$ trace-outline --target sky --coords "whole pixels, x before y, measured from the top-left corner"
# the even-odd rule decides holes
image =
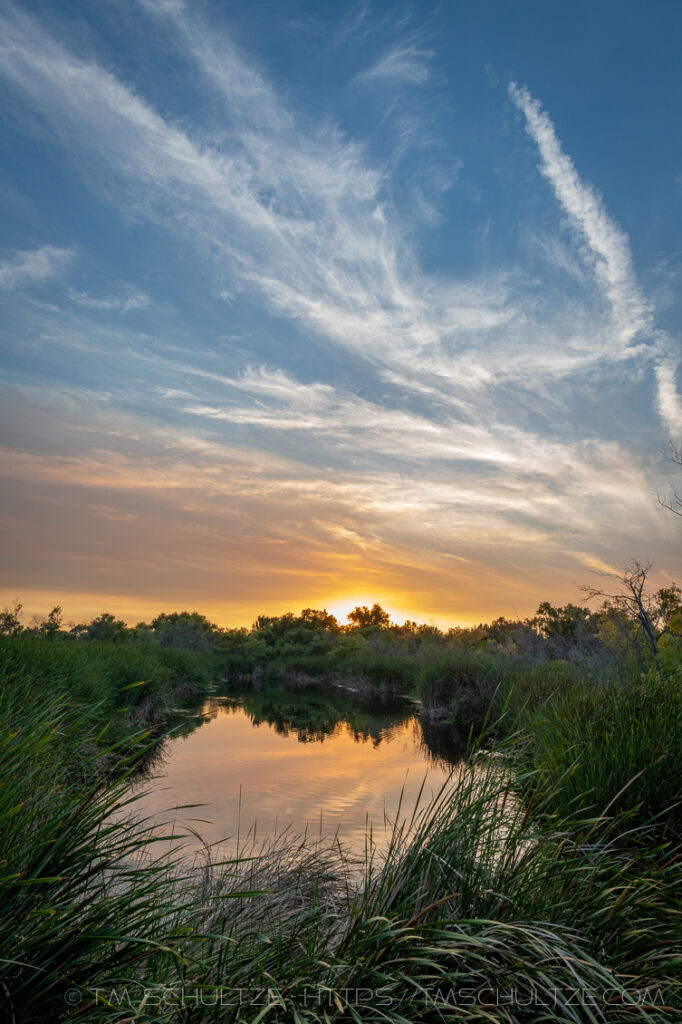
[[[27,614],[45,614],[56,603],[72,621],[110,611],[133,623],[163,610],[197,608],[222,625],[249,625],[257,614],[324,606],[342,618],[354,604],[378,601],[394,615],[447,625],[532,614],[540,601],[579,601],[578,586],[633,559],[652,560],[655,585],[682,579],[681,525],[657,498],[682,489],[682,471],[665,457],[667,444],[682,439],[682,242],[682,60],[682,6],[675,0],[557,3],[498,0],[404,3],[315,0],[65,0],[17,5],[0,1],[1,603],[20,598]]]

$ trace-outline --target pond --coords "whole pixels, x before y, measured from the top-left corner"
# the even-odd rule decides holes
[[[176,823],[189,851],[198,849],[202,843],[190,830],[195,830],[204,842],[215,845],[214,855],[229,857],[283,833],[338,839],[355,853],[362,854],[369,829],[376,848],[386,846],[395,819],[409,817],[422,790],[421,804],[439,791],[463,753],[448,733],[422,722],[413,703],[380,704],[307,688],[295,692],[274,686],[207,698],[200,707],[182,712],[175,730],[164,740],[140,784],[140,795],[135,811],[161,824]]]

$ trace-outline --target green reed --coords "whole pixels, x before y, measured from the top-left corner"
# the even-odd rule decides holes
[[[648,704],[635,689],[625,710],[611,694],[590,699],[579,689],[539,701],[516,734],[495,750],[473,753],[436,798],[407,809],[388,827],[388,851],[368,832],[365,856],[353,858],[341,843],[286,835],[224,863],[210,847],[197,856],[184,855],[181,833],[168,854],[167,835],[134,817],[133,771],[140,749],[150,742],[145,732],[121,734],[120,716],[135,688],[108,694],[101,705],[74,700],[61,665],[58,686],[40,671],[19,671],[5,665],[0,712],[0,1019],[17,1024],[50,1021],[151,1021],[181,1024],[209,1021],[606,1021],[667,1021],[681,1001],[682,894],[679,841],[659,825],[673,815],[668,799],[620,805],[613,788],[645,757],[644,739],[630,759],[618,751],[634,742],[625,726],[635,716],[655,762],[669,710],[661,691]],[[613,752],[618,764],[603,792],[595,793],[599,757],[604,767]],[[611,731],[606,745],[595,717],[608,711]],[[582,748],[569,741],[586,735]]]

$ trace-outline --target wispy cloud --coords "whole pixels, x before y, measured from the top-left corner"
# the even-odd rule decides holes
[[[537,145],[541,156],[540,172],[546,177],[576,230],[583,236],[596,276],[610,304],[616,332],[613,338],[624,357],[633,355],[633,343],[637,340],[652,347],[652,355],[657,356],[658,408],[664,423],[672,431],[680,430],[680,398],[675,386],[675,375],[678,357],[669,338],[655,328],[653,304],[644,296],[635,275],[628,237],[606,212],[602,199],[593,187],[582,181],[570,157],[563,151],[550,117],[527,89],[512,82],[507,89],[511,99],[525,117],[527,132]],[[619,356],[609,336],[605,339],[612,355]]]
[[[471,467],[461,467],[455,478],[438,466],[426,467],[421,477],[397,464],[377,468],[316,466],[281,456],[254,456],[234,445],[207,444],[190,433],[151,433],[138,422],[137,433],[148,440],[138,455],[129,454],[129,433],[123,433],[109,432],[107,448],[99,440],[87,452],[56,456],[4,449],[0,452],[0,472],[7,477],[29,481],[43,480],[95,491],[142,493],[175,492],[183,502],[189,493],[204,497],[199,503],[205,510],[207,497],[248,498],[264,502],[272,514],[285,518],[289,501],[308,500],[321,510],[330,502],[342,504],[346,524],[356,522],[366,531],[370,521],[409,544],[409,537],[422,536],[422,546],[435,552],[459,540],[489,544],[506,537],[522,547],[531,534],[564,547],[567,531],[583,533],[586,509],[619,498],[624,519],[628,509],[651,506],[650,519],[656,513],[633,462],[611,445],[595,443],[574,451],[547,443],[518,449],[524,438],[510,437],[505,450],[481,450],[482,437],[461,438],[459,455],[470,458]],[[420,535],[419,517],[428,514],[433,530]],[[513,474],[500,474],[496,469],[505,462],[514,468]],[[593,538],[599,524],[592,522],[589,533]],[[399,523],[392,518],[396,512],[406,517]],[[608,529],[613,528],[615,516],[611,512]],[[621,464],[616,472],[612,464],[620,458]],[[480,467],[488,454],[488,467]]]
[[[580,231],[586,241],[596,274],[611,304],[613,316],[618,329],[617,339],[626,354],[630,343],[642,332],[650,331],[652,326],[652,309],[641,293],[633,268],[628,238],[608,215],[600,197],[592,187],[581,180],[571,159],[562,149],[551,120],[538,101],[532,97],[528,90],[512,82],[508,88],[510,97],[524,116],[528,133],[537,145],[541,156],[541,171],[551,184],[557,197],[576,229]]]
[[[0,259],[0,289],[9,291],[45,281],[62,273],[73,258],[73,249],[63,248],[45,245],[35,249],[24,251],[14,251]]]
[[[622,429],[632,416],[628,393],[657,407],[667,424],[681,423],[672,346],[656,329],[653,311],[635,276],[628,240],[564,152],[550,118],[526,90],[512,85],[510,93],[541,156],[541,170],[574,230],[560,239],[528,229],[528,264],[500,263],[473,276],[443,265],[436,274],[419,258],[414,217],[408,226],[390,187],[389,172],[337,126],[298,115],[295,109],[232,40],[180,1],[144,2],[169,33],[168,40],[198,74],[211,119],[199,129],[166,115],[109,69],[60,42],[32,16],[6,7],[0,22],[6,45],[0,52],[0,72],[41,116],[53,138],[107,173],[107,198],[123,217],[146,217],[194,248],[212,295],[229,297],[217,330],[236,330],[246,299],[274,318],[286,323],[276,349],[287,367],[269,365],[267,346],[257,338],[232,359],[223,348],[209,353],[201,332],[194,346],[176,338],[135,334],[133,319],[87,317],[81,310],[127,313],[151,301],[143,292],[113,288],[114,294],[70,290],[63,318],[45,315],[36,332],[52,350],[77,347],[79,381],[91,370],[93,409],[105,394],[107,431],[120,430],[120,446],[100,424],[89,448],[80,434],[55,457],[9,446],[2,456],[3,473],[23,484],[88,489],[90,513],[100,527],[129,522],[153,524],[173,518],[164,540],[205,572],[226,549],[240,566],[239,536],[258,566],[257,542],[296,546],[302,559],[335,562],[340,535],[372,549],[377,573],[399,563],[406,587],[421,571],[436,577],[443,564],[491,565],[505,551],[510,579],[525,556],[537,565],[561,561],[567,572],[590,556],[608,562],[616,534],[627,543],[633,518],[654,528],[656,489]],[[364,75],[369,83],[421,85],[429,81],[432,53],[405,43],[382,54]],[[600,406],[600,388],[624,394],[599,438],[584,410]],[[140,422],[116,424],[116,402],[140,412]],[[658,376],[657,398],[650,390],[651,361]]]
[[[200,243],[213,245],[223,257],[226,273],[264,294],[278,314],[302,320],[320,334],[376,362],[413,368],[422,353],[427,367],[450,361],[442,346],[451,334],[492,328],[500,321],[497,293],[486,298],[484,282],[474,285],[474,299],[464,286],[440,292],[421,278],[395,223],[388,219],[381,196],[382,174],[363,162],[361,148],[328,127],[310,135],[300,130],[268,84],[236,52],[228,40],[213,35],[198,22],[185,19],[181,8],[162,8],[175,16],[200,70],[224,97],[232,126],[228,155],[194,141],[166,121],[104,69],[71,56],[31,19],[17,15],[3,24],[6,38],[13,44],[0,54],[0,69],[30,97],[32,103],[77,146],[85,146],[148,194],[147,210],[162,214],[183,209],[181,221]]]
[[[97,309],[105,311],[118,311],[123,313],[144,308],[150,304],[151,300],[149,296],[141,292],[134,292],[126,297],[93,297],[86,293],[70,289],[67,295],[70,301],[82,307],[89,309]]]
[[[382,172],[368,163],[361,147],[345,139],[335,127],[302,128],[265,79],[239,53],[228,38],[213,31],[179,4],[152,7],[172,20],[185,51],[224,102],[227,121],[220,147],[197,141],[166,120],[104,68],[71,55],[30,17],[14,13],[2,26],[9,45],[0,55],[1,69],[73,146],[84,148],[146,197],[140,209],[188,232],[197,246],[218,252],[229,292],[230,282],[264,296],[274,314],[298,321],[321,338],[373,363],[376,368],[406,375],[457,399],[487,380],[490,384],[525,380],[531,364],[536,377],[556,378],[584,370],[613,349],[608,329],[594,312],[585,332],[603,343],[588,345],[572,338],[578,319],[569,305],[562,326],[555,310],[530,294],[523,274],[511,267],[507,273],[460,281],[431,278],[423,274],[384,192]],[[614,257],[600,257],[614,291],[625,288]]]
[[[414,45],[403,45],[397,44],[388,50],[369,68],[356,76],[356,82],[374,82],[383,80],[393,85],[404,83],[412,85],[422,85],[428,81],[431,76],[430,65],[435,55],[433,51],[424,49]]]
[[[674,357],[660,359],[656,366],[656,375],[658,387],[658,408],[662,419],[669,429],[671,436],[676,440],[682,436],[682,402],[677,384],[677,375],[679,371],[679,360]]]
[[[613,563],[613,535],[626,536],[633,521],[652,539],[646,553],[654,556],[658,509],[638,461],[617,445],[594,441],[571,446],[531,439],[525,434],[453,436],[450,462],[426,450],[419,461],[404,460],[397,448],[413,452],[414,431],[411,423],[379,420],[345,427],[351,459],[329,458],[332,435],[313,429],[285,455],[254,445],[253,436],[225,433],[226,421],[198,416],[173,426],[150,405],[147,420],[121,413],[94,394],[70,392],[59,406],[52,388],[50,408],[41,408],[40,394],[29,391],[2,401],[13,421],[30,423],[42,446],[0,450],[0,472],[9,498],[2,523],[12,567],[27,556],[27,537],[53,551],[53,558],[28,562],[47,566],[34,582],[42,587],[66,578],[85,591],[98,580],[111,593],[135,580],[136,593],[150,593],[150,573],[164,602],[200,599],[202,606],[225,592],[225,571],[230,571],[231,589],[255,606],[267,591],[269,607],[348,591],[353,588],[407,596],[405,607],[428,609],[451,618],[489,614],[486,609],[532,612],[538,589],[575,599],[574,584],[589,557]],[[289,388],[275,373],[259,369],[248,375],[274,425],[278,408],[287,412],[287,398],[266,399],[271,386]],[[376,454],[396,429],[393,456]],[[333,397],[324,391],[320,400],[334,408]],[[47,435],[57,455],[43,452]],[[182,407],[185,395],[169,395]]]

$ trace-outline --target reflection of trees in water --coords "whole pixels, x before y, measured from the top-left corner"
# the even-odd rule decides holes
[[[163,727],[157,738],[152,740],[148,748],[141,753],[136,766],[137,770],[146,773],[158,770],[167,756],[170,744],[179,738],[186,739],[202,726],[216,718],[220,713],[240,712],[240,703],[236,698],[210,697],[203,695],[187,702],[185,707],[176,709],[165,719]]]
[[[418,720],[421,737],[420,747],[430,763],[446,769],[459,762],[464,758],[467,746],[467,736],[457,731],[454,726],[430,721],[427,716],[422,715]]]
[[[412,714],[410,709],[398,704],[384,705],[379,702],[356,703],[342,695],[309,688],[292,692],[280,687],[242,692],[241,706],[254,725],[268,724],[281,736],[295,735],[302,743],[319,742],[345,731],[357,742],[371,742],[375,747],[388,738],[388,731],[393,727],[402,725]]]
[[[466,738],[458,734],[451,725],[435,724],[423,716],[415,716],[413,703],[406,701],[389,703],[380,699],[362,699],[311,687],[292,691],[279,685],[255,690],[242,690],[240,700],[229,709],[233,712],[243,709],[255,726],[267,724],[284,737],[294,735],[303,743],[323,742],[327,738],[344,732],[359,743],[371,742],[374,747],[397,740],[411,739],[415,749],[421,751],[429,763],[446,770],[461,760],[466,750]]]
[[[179,709],[167,725],[165,736],[146,754],[142,767],[146,770],[156,770],[167,754],[171,742],[179,738],[186,738],[220,715],[246,715],[255,728],[265,724],[283,737],[296,737],[300,743],[321,743],[331,737],[346,733],[357,743],[371,743],[373,747],[409,738],[415,749],[421,751],[427,761],[446,770],[462,758],[467,743],[453,731],[451,726],[436,725],[425,718],[415,716],[414,707],[410,702],[389,703],[368,699],[359,702],[359,698],[311,687],[293,691],[274,685],[258,689],[242,688],[227,696],[205,698],[186,708]]]

